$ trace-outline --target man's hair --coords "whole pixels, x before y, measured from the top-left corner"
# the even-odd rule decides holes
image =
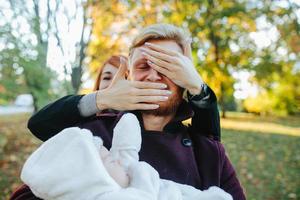
[[[134,39],[129,49],[129,56],[133,55],[132,54],[134,49],[141,46],[146,42],[150,40],[172,40],[176,42],[181,48],[183,51],[184,49],[183,48],[184,44],[190,40],[190,36],[189,32],[183,29],[173,25],[169,24],[155,24],[146,27],[143,29],[141,31]]]

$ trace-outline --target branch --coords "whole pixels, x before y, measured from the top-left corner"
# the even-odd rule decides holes
[[[37,40],[38,38],[39,43],[43,43],[42,37],[41,35],[40,22],[39,9],[39,5],[37,1],[35,0],[33,0],[34,6],[34,11],[35,15],[34,18],[34,24],[33,26],[35,34],[36,32]]]
[[[89,41],[90,35],[91,35],[91,31],[90,30],[89,37],[86,42],[85,40],[84,42],[84,35],[87,25],[87,18],[86,9],[88,8],[84,7],[83,8],[83,24],[81,37],[80,42],[79,60],[79,67],[81,67],[84,59],[85,57],[85,49]]]
[[[50,5],[49,0],[47,0],[47,19],[46,17],[47,23],[47,28],[46,35],[47,33],[47,38],[49,38],[50,26],[51,26],[50,21],[50,16],[51,14],[50,9]]]
[[[54,21],[55,31],[53,31],[53,33],[57,41],[59,47],[63,56],[66,56],[66,53],[62,45],[61,38],[60,40],[58,28],[57,18],[56,17],[52,20]],[[57,2],[55,9],[55,13],[57,13],[59,8],[59,2]]]

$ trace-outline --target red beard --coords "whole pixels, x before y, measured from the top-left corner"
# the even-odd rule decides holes
[[[172,94],[167,101],[163,102],[155,103],[159,105],[159,108],[158,108],[154,110],[145,110],[141,111],[142,113],[147,114],[158,116],[166,116],[177,112],[177,108],[178,108],[182,101],[183,92],[183,88],[177,86],[172,90]]]

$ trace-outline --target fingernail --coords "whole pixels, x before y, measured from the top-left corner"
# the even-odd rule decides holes
[[[167,88],[167,85],[165,84],[161,84],[162,88]]]
[[[150,43],[146,42],[145,45],[150,45]]]
[[[160,99],[160,101],[164,101],[168,100],[168,97],[166,96],[161,96]]]
[[[167,89],[167,94],[172,94],[172,91],[168,90]]]

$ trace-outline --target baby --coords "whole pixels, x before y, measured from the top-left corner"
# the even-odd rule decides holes
[[[140,162],[138,155],[141,145],[141,130],[137,118],[132,114],[129,113],[122,116],[122,117],[114,129],[112,146],[109,151],[104,147],[101,138],[93,136],[89,130],[76,128],[69,128],[64,130],[44,143],[28,158],[23,167],[21,174],[21,178],[31,189],[34,194],[38,197],[47,200],[118,200],[122,199],[127,200],[216,200],[232,200],[232,197],[221,189],[214,186],[204,191],[198,190],[191,186],[176,183],[172,181],[160,179],[157,171],[148,164],[144,162]]]

